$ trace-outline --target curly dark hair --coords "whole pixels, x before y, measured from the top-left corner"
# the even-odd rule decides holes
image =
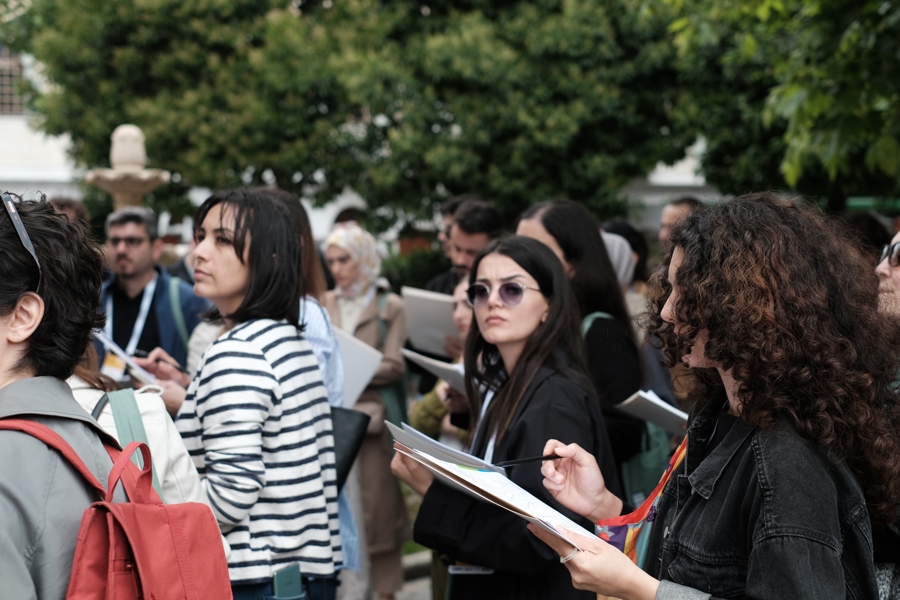
[[[16,368],[19,372],[33,372],[35,376],[51,376],[63,379],[70,377],[89,343],[93,329],[103,327],[105,319],[99,309],[103,256],[90,234],[87,224],[79,219],[70,221],[66,215],[56,213],[51,203],[43,199],[39,201],[18,201],[16,207],[41,264],[40,287],[38,294],[44,302],[44,316],[28,342],[26,351]],[[10,315],[24,295],[38,290],[39,272],[35,261],[22,244],[6,211],[0,210],[0,315]]]
[[[660,337],[669,367],[681,361],[702,329],[708,330],[705,357],[731,373],[738,386],[742,420],[763,429],[782,419],[792,423],[799,435],[829,449],[849,464],[866,496],[872,516],[892,522],[897,516],[897,501],[900,496],[900,435],[897,428],[898,400],[891,386],[898,372],[897,332],[877,311],[877,280],[871,265],[843,231],[820,212],[768,193],[742,196],[715,206],[697,209],[672,231],[672,246],[659,267],[651,294],[651,331]],[[677,273],[679,300],[674,308],[674,321],[679,323],[679,333],[659,315],[673,287],[667,276],[673,252],[680,247],[684,257]],[[717,370],[708,368],[700,373],[709,385],[717,383]]]

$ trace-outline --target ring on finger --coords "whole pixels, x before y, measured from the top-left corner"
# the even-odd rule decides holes
[[[576,554],[579,550],[577,548],[573,548],[573,549],[568,555],[559,558],[560,562],[560,563],[564,564],[573,559]]]

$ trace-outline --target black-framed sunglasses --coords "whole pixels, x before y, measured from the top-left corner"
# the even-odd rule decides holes
[[[11,195],[6,192],[1,192],[0,196],[7,213],[11,220],[21,242],[24,248],[30,253],[34,260],[38,269],[39,275],[38,285],[34,293],[39,293],[42,281],[42,267],[33,245],[17,210],[16,204]]]
[[[900,266],[900,241],[892,245],[888,244],[884,245],[877,257],[875,264],[876,268],[887,257],[889,261],[888,263],[890,267],[896,267]]]
[[[513,307],[519,304],[522,300],[525,290],[541,291],[537,288],[532,288],[517,282],[505,282],[499,286],[498,290],[499,296],[503,304],[509,307]],[[492,288],[483,283],[476,283],[467,288],[467,299],[469,304],[474,308],[479,308],[486,305],[492,292]]]

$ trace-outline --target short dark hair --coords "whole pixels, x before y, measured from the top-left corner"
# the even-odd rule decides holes
[[[633,280],[647,282],[647,262],[649,254],[649,247],[646,238],[636,229],[630,224],[624,221],[611,221],[603,224],[603,230],[609,233],[616,234],[626,239],[632,251],[638,255]]]
[[[6,211],[0,210],[0,289],[0,316],[11,314],[23,296],[36,289],[40,278],[40,296],[44,304],[43,318],[27,343],[27,350],[15,370],[33,370],[36,376],[49,376],[65,379],[70,377],[90,341],[92,329],[104,327],[105,317],[98,310],[104,258],[91,237],[86,223],[55,212],[53,206],[43,198],[39,201],[17,201],[17,211],[39,258],[42,270],[40,274],[33,258],[23,246]]]
[[[480,262],[488,255],[496,253],[510,258],[535,279],[541,294],[549,301],[548,316],[529,337],[513,370],[492,401],[485,416],[486,431],[497,435],[498,440],[502,439],[530,383],[540,368],[546,365],[555,369],[596,398],[593,385],[588,377],[580,329],[580,319],[562,264],[554,253],[544,243],[522,236],[511,236],[492,241],[477,256],[468,276],[470,285],[475,283]],[[485,340],[480,331],[477,321],[474,317],[465,344],[465,371],[475,375],[466,381],[473,424],[480,414],[484,391],[490,389],[497,390],[497,382],[503,380],[501,373],[504,366],[498,348]]]
[[[466,201],[472,199],[481,200],[476,196],[468,194],[464,194],[462,195],[454,196],[441,204],[439,210],[440,214],[445,217],[450,216],[454,216],[461,205]]]
[[[478,199],[469,199],[460,204],[454,216],[454,225],[468,235],[481,234],[487,234],[489,239],[498,239],[502,234],[502,220],[499,212],[492,203]]]
[[[136,223],[144,226],[151,241],[157,239],[158,233],[157,216],[151,209],[139,206],[128,206],[114,212],[107,216],[105,224],[105,232],[108,236],[110,227],[132,223]]]
[[[86,206],[83,201],[78,200],[68,197],[55,197],[48,200],[58,212],[71,210],[77,218],[84,220],[86,222],[90,222],[90,214]]]
[[[311,225],[306,211],[297,195],[284,189],[271,187],[260,187],[253,190],[270,196],[284,204],[291,214],[300,240],[302,257],[301,268],[301,296],[309,295],[321,301],[324,295],[327,286],[324,271],[312,233]]]
[[[594,312],[605,312],[627,324],[630,320],[617,276],[599,230],[599,226],[591,213],[582,205],[573,201],[560,199],[543,202],[531,207],[521,216],[520,220],[538,219],[545,229],[556,241],[562,250],[565,258],[575,269],[570,281],[582,318]]]
[[[226,317],[239,323],[258,318],[278,320],[285,319],[299,329],[299,302],[301,295],[301,252],[299,238],[294,229],[294,221],[287,207],[269,193],[251,189],[239,188],[214,192],[198,209],[195,218],[195,227],[201,227],[210,209],[219,204],[230,207],[234,212],[235,228],[233,246],[238,259],[248,266],[249,279],[247,292],[242,303],[232,314],[222,315],[213,307],[208,316],[214,320]],[[244,263],[244,252],[249,242],[248,262]]]
[[[698,199],[692,196],[684,196],[675,199],[669,202],[667,205],[683,207],[687,207],[692,212],[705,205]]]

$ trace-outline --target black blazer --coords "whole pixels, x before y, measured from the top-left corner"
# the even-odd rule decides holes
[[[452,599],[574,599],[595,600],[595,594],[574,589],[569,572],[559,561],[559,556],[526,529],[527,521],[505,510],[472,497],[435,481],[423,499],[414,528],[414,540],[457,561],[496,569],[492,575],[455,575],[452,582]],[[525,394],[503,439],[495,446],[492,462],[540,455],[547,440],[553,438],[566,443],[577,443],[597,457],[609,489],[621,498],[621,489],[597,398],[554,370],[544,367],[538,372]],[[542,484],[541,463],[531,463],[507,468],[509,478],[530,493],[593,532],[593,524],[559,505]],[[488,441],[483,434],[476,434],[472,453],[482,458]]]

